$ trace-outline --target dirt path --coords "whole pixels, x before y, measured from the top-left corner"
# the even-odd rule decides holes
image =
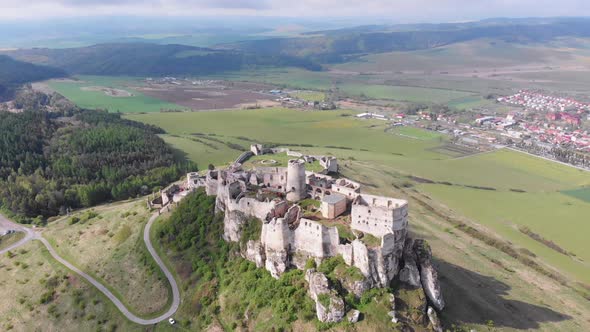
[[[180,296],[178,286],[172,274],[158,255],[151,242],[150,237],[150,230],[153,224],[159,215],[158,213],[154,213],[150,218],[144,229],[144,241],[148,250],[156,263],[164,273],[170,284],[172,289],[172,304],[167,312],[155,318],[149,319],[142,318],[135,315],[105,286],[58,255],[54,248],[51,245],[40,233],[15,223],[0,215],[0,228],[10,229],[25,232],[26,236],[18,242],[0,251],[0,255],[10,250],[13,250],[26,243],[32,240],[38,240],[43,243],[53,258],[72,271],[84,278],[108,298],[126,318],[135,323],[142,325],[152,325],[165,320],[172,316],[178,310],[180,303]]]

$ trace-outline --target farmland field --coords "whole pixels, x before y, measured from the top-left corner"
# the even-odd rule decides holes
[[[138,91],[131,89],[130,86],[139,84],[138,79],[134,78],[103,77],[91,76],[80,76],[78,81],[69,80],[67,81],[57,80],[48,82],[49,87],[67,98],[79,106],[85,108],[98,109],[107,109],[112,112],[136,113],[141,112],[158,112],[162,110],[183,110],[185,107],[148,96]],[[105,88],[118,89],[129,92],[132,96],[111,96],[95,88]]]
[[[413,127],[403,126],[393,128],[392,133],[397,134],[404,137],[413,138],[421,140],[425,140],[442,139],[443,135],[439,133],[431,131],[424,130]]]
[[[579,237],[580,229],[587,229],[588,225],[578,216],[590,214],[590,203],[574,199],[559,192],[577,189],[590,185],[590,174],[555,163],[509,150],[503,150],[456,159],[455,155],[436,150],[449,144],[444,136],[414,128],[397,129],[410,133],[413,138],[396,135],[386,130],[387,124],[374,120],[359,120],[351,116],[351,111],[319,112],[305,112],[281,109],[258,110],[193,113],[151,114],[126,115],[131,119],[161,126],[170,134],[181,135],[196,133],[215,134],[224,138],[244,137],[250,140],[265,143],[289,144],[296,142],[305,146],[290,148],[313,154],[331,154],[339,158],[341,166],[346,169],[348,163],[363,161],[378,169],[379,182],[387,181],[388,174],[410,175],[435,182],[431,184],[416,184],[416,188],[452,209],[540,256],[549,265],[559,267],[567,274],[579,280],[590,282],[589,267],[584,263],[571,259],[563,260],[559,254],[518,232],[517,226],[527,226],[542,236],[553,240],[585,261],[590,261],[590,253]],[[201,169],[205,168],[209,161],[221,165],[232,161],[239,152],[218,155],[186,150],[197,161]],[[361,174],[355,180],[364,181]],[[457,151],[457,156],[466,155]],[[247,146],[247,140],[241,144]]]
[[[442,89],[438,89],[414,87],[402,86],[378,85],[350,84],[344,84],[339,86],[342,91],[350,95],[357,96],[365,96],[372,99],[381,99],[414,102],[422,102],[447,103],[455,99],[463,98],[474,95],[473,93],[467,92]]]
[[[309,101],[324,101],[325,97],[325,93],[321,92],[309,91],[297,91],[299,92],[290,93],[291,96],[304,100]]]
[[[330,89],[332,82],[332,78],[324,72],[316,72],[293,68],[269,68],[269,69],[247,70],[225,73],[218,75],[210,75],[209,78],[214,79],[224,79],[236,81],[247,81],[286,86],[293,88],[303,89],[324,90]]]

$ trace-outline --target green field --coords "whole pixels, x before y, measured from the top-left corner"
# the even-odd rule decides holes
[[[159,114],[159,113],[127,115],[129,119],[155,124],[166,130],[169,134],[184,135],[197,132],[208,134],[212,133],[227,137],[243,137],[260,142],[288,144],[306,144],[315,147],[326,147],[330,150],[340,151],[348,156],[352,156],[361,153],[389,158],[403,155],[414,158],[427,159],[439,159],[447,157],[427,149],[437,146],[438,142],[420,141],[401,137],[384,132],[388,124],[378,120],[360,121],[353,117],[351,111],[319,112],[304,112],[293,110],[275,108],[270,109],[231,111]]]
[[[300,91],[296,92],[290,93],[290,95],[296,98],[297,98],[308,101],[316,101],[320,102],[325,100],[326,96],[326,94],[322,92],[312,91]]]
[[[470,92],[458,91],[443,89],[423,88],[419,87],[403,86],[377,85],[355,84],[346,83],[338,86],[341,91],[347,94],[355,96],[363,96],[372,99],[381,99],[413,102],[430,103],[428,102],[444,104],[456,99],[468,97],[474,94]]]
[[[468,110],[474,108],[484,108],[489,107],[495,104],[495,101],[486,99],[480,96],[470,96],[463,98],[455,99],[448,103],[449,107],[454,108],[460,110]]]
[[[433,140],[437,139],[442,140],[444,135],[436,132],[424,130],[418,128],[406,126],[400,126],[393,129],[392,133],[405,137],[412,138],[420,140]]]
[[[266,69],[247,70],[225,73],[217,75],[210,75],[209,78],[216,79],[223,79],[239,81],[248,81],[280,85],[293,88],[300,89],[327,90],[331,88],[332,82],[332,78],[324,72],[317,72],[294,68],[270,68]]]
[[[184,110],[184,107],[171,103],[147,96],[130,88],[129,86],[137,86],[141,84],[137,78],[117,77],[79,76],[77,81],[49,81],[48,84],[50,88],[63,95],[80,107],[94,109],[107,109],[112,112],[136,113],[143,112],[160,112],[160,110]],[[110,96],[101,91],[85,91],[81,89],[87,87],[102,87],[125,90],[133,94],[133,96],[127,97],[116,97]]]
[[[339,158],[344,168],[349,161],[362,161],[377,169],[380,178],[373,181],[385,182],[390,174],[411,175],[435,182],[447,182],[451,184],[419,184],[416,188],[458,212],[539,255],[550,265],[560,267],[563,272],[586,282],[590,282],[590,268],[584,263],[563,256],[519,233],[516,225],[529,226],[535,232],[576,254],[581,260],[590,261],[590,251],[579,235],[590,230],[581,216],[590,214],[590,203],[571,198],[559,192],[590,186],[590,174],[576,169],[509,150],[503,150],[460,158],[437,152],[436,148],[446,143],[446,139],[438,134],[414,128],[397,128],[409,138],[386,130],[387,124],[380,121],[359,121],[346,111],[328,112],[305,112],[281,109],[188,113],[126,115],[131,119],[161,126],[170,134],[183,135],[196,132],[218,135],[227,139],[240,136],[260,142],[287,144],[298,143],[312,146],[291,148],[313,154],[331,154]],[[176,142],[175,146],[186,151],[192,160],[197,161],[202,169],[210,162],[220,165],[230,162],[240,153],[227,151],[211,154],[205,148],[189,149]],[[488,187],[496,190],[473,189],[473,187]],[[363,181],[363,175],[359,174],[356,180]]]
[[[162,138],[175,149],[181,158],[187,158],[195,162],[202,169],[206,168],[210,163],[216,165],[224,165],[236,159],[242,152],[231,148],[224,144],[204,138],[190,135],[161,135]],[[250,142],[245,141],[233,138],[223,137],[215,137],[226,142],[231,142],[239,145],[249,149]]]
[[[588,188],[584,188],[572,190],[567,190],[562,192],[562,193],[572,197],[574,197],[581,200],[586,202],[590,202],[590,187],[586,187]]]

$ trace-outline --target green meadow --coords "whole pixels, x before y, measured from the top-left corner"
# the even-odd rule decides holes
[[[320,102],[325,100],[326,95],[322,92],[312,91],[297,91],[299,92],[290,93],[291,96],[304,100],[309,101],[316,101]]]
[[[49,81],[48,84],[50,88],[63,95],[80,107],[94,109],[107,109],[112,112],[134,113],[145,112],[160,112],[160,110],[184,110],[185,107],[147,96],[131,88],[142,83],[136,78],[125,77],[91,76],[79,76],[77,81]],[[124,90],[132,94],[132,96],[117,97],[108,95],[101,91],[94,91],[82,90],[89,87],[103,87]]]
[[[329,154],[338,157],[343,168],[350,162],[361,162],[375,169],[373,181],[393,183],[395,177],[408,177],[414,188],[473,221],[485,226],[500,236],[533,252],[548,264],[581,281],[590,283],[590,248],[584,244],[583,235],[590,231],[590,226],[582,216],[590,215],[590,203],[561,192],[590,187],[590,173],[510,150],[501,150],[458,158],[438,152],[436,148],[448,142],[445,136],[415,128],[396,128],[391,131],[383,121],[356,119],[351,111],[318,112],[278,109],[270,109],[189,113],[169,113],[127,114],[127,118],[160,126],[168,132],[165,139],[204,169],[209,163],[224,165],[234,160],[241,153],[216,142],[217,150],[189,139],[191,133],[214,134],[216,139],[237,143],[247,148],[252,141],[285,145],[298,144],[289,148],[312,154]],[[576,255],[576,259],[564,256],[519,232],[517,226],[525,226]],[[419,177],[431,184],[415,182],[409,176]],[[357,180],[362,181],[364,176],[360,174]]]
[[[379,85],[371,85],[346,83],[338,86],[340,90],[345,93],[354,96],[364,96],[371,99],[379,99],[403,101],[409,102],[440,103],[442,104],[450,102],[455,99],[464,98],[469,96],[473,96],[473,93],[461,91],[405,86]]]
[[[562,193],[567,195],[581,200],[586,202],[590,202],[590,187],[585,187],[587,188],[583,188],[571,190],[566,190],[562,192]]]
[[[295,68],[268,68],[266,69],[244,70],[233,72],[228,72],[218,75],[210,75],[209,78],[216,79],[240,81],[248,81],[286,86],[298,89],[308,89],[324,91],[330,89],[332,82],[332,78],[324,72],[318,72]]]

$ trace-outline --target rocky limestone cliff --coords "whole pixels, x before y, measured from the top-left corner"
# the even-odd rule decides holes
[[[338,294],[337,292],[329,287],[329,283],[327,278],[323,273],[317,272],[314,269],[306,270],[306,274],[305,278],[309,285],[309,293],[311,298],[315,301],[317,318],[322,322],[328,322],[332,323],[339,322],[342,320],[346,313],[344,301]]]
[[[419,239],[414,241],[414,251],[417,257],[419,265],[421,283],[425,293],[435,309],[439,311],[443,310],[445,303],[442,294],[438,277],[438,273],[432,264],[432,255],[431,248],[425,240]]]
[[[414,251],[414,240],[407,237],[403,252],[403,257],[404,265],[400,272],[399,277],[401,281],[407,284],[412,287],[416,288],[422,286],[420,278],[420,272],[417,265],[417,257]]]
[[[257,268],[261,268],[265,267],[266,257],[265,252],[263,247],[259,241],[251,240],[247,242],[245,251],[244,258],[256,264]]]
[[[433,266],[431,250],[425,240],[414,240],[408,237],[405,229],[384,235],[381,240],[381,245],[369,246],[361,239],[357,239],[347,244],[338,244],[336,248],[332,247],[322,256],[316,256],[307,251],[292,250],[293,232],[303,225],[297,225],[283,221],[287,226],[280,228],[279,221],[275,218],[263,220],[263,229],[260,240],[250,240],[242,245],[241,252],[243,257],[255,263],[257,267],[267,269],[273,277],[278,278],[290,268],[304,269],[306,261],[313,258],[318,264],[326,258],[335,255],[341,255],[347,265],[357,267],[364,278],[339,278],[342,287],[359,298],[369,289],[389,287],[396,278],[408,287],[422,293],[422,303],[411,312],[421,312],[423,318],[408,316],[414,325],[419,321],[429,325],[431,330],[440,331],[440,322],[435,309],[439,311],[443,309],[444,305],[437,272]],[[347,313],[345,302],[335,289],[331,289],[327,276],[312,269],[306,272],[310,296],[315,301],[318,320],[325,322],[338,322],[345,318]],[[219,210],[225,213],[224,224],[224,239],[228,241],[239,242],[243,231],[250,219],[246,214],[224,203],[219,205]],[[284,230],[270,236],[272,243],[263,242],[264,229],[269,227]],[[354,322],[360,317],[361,313],[350,313],[348,319]],[[393,321],[399,321],[394,305],[391,311]],[[431,307],[428,312],[427,300]]]
[[[224,240],[231,242],[238,242],[240,239],[243,225],[247,222],[248,218],[243,212],[239,211],[226,211],[224,217]]]
[[[380,246],[371,248],[364,244],[361,240],[357,239],[352,242],[352,265],[358,268],[368,280],[372,287],[388,287],[391,282],[397,276],[406,238],[407,232],[403,230],[384,235]]]

